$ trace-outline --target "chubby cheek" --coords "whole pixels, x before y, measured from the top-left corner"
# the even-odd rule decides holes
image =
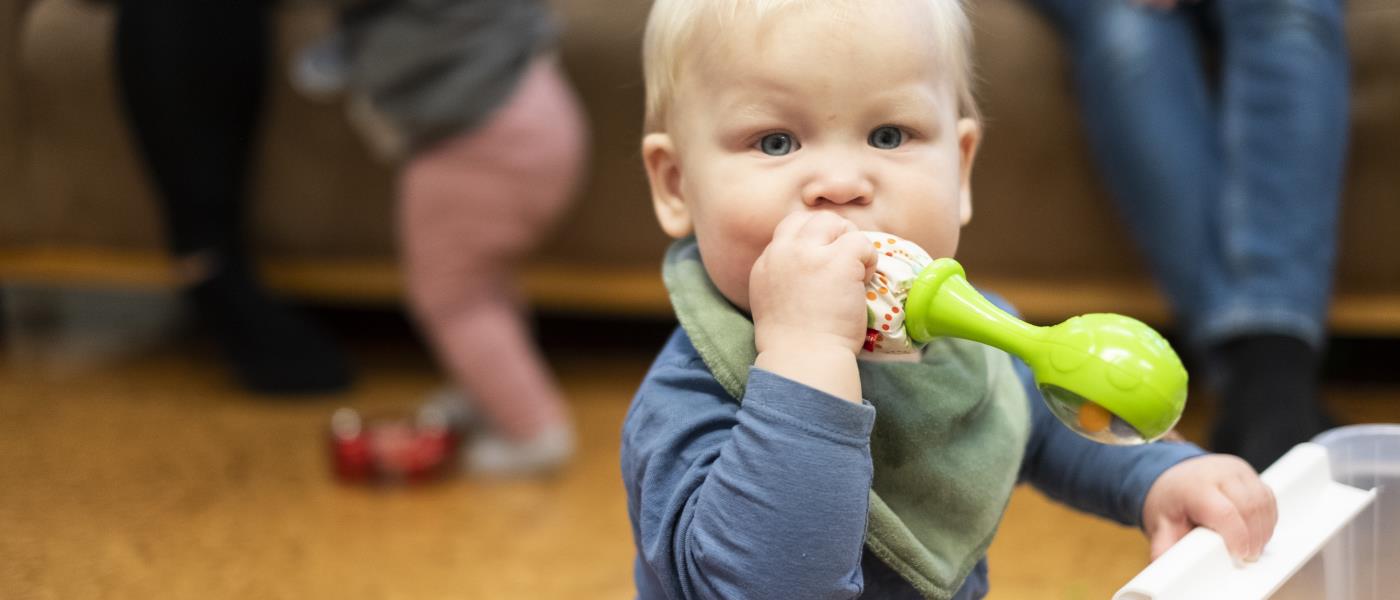
[[[942,180],[930,180],[918,188],[908,190],[909,197],[922,198],[918,201],[904,205],[904,210],[895,211],[892,223],[897,229],[889,232],[913,241],[935,258],[954,256],[959,242],[962,224],[957,186]],[[932,195],[929,190],[937,190]]]
[[[716,286],[730,302],[747,312],[749,308],[749,279],[753,266],[771,240],[773,231],[781,216],[771,220],[763,216],[739,210],[721,212],[714,221],[697,215],[696,234],[707,272]]]
[[[951,226],[945,223],[940,223],[936,226],[924,228],[916,234],[905,238],[912,240],[927,252],[932,258],[954,257],[960,238],[960,224],[954,220]]]
[[[733,304],[746,312],[750,311],[749,294],[749,277],[757,258],[756,254],[750,256],[748,252],[741,255],[714,243],[708,244],[701,242],[700,247],[707,273],[720,292]]]

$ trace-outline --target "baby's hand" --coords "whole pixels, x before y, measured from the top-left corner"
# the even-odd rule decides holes
[[[861,389],[855,357],[863,344],[867,312],[864,283],[873,273],[877,258],[872,244],[853,223],[831,212],[797,212],[783,219],[775,229],[773,239],[755,263],[750,275],[749,302],[755,326],[756,366],[855,403],[861,402]]]
[[[1155,560],[1196,526],[1205,526],[1221,534],[1232,557],[1251,561],[1258,558],[1273,532],[1278,517],[1276,500],[1273,493],[1245,461],[1231,455],[1213,454],[1183,461],[1164,472],[1150,488],[1143,509],[1144,529],[1150,540],[1151,558]]]
[[[857,353],[864,342],[867,309],[864,285],[876,266],[876,255],[871,242],[848,220],[828,211],[793,213],[782,220],[775,229],[773,239],[757,260],[751,272],[749,292],[758,352],[777,347],[841,347]]]

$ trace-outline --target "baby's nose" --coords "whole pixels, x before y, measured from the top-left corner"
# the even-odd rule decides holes
[[[872,198],[873,187],[868,178],[854,170],[840,170],[819,174],[804,186],[802,195],[805,203],[810,206],[817,206],[821,204],[868,204]]]

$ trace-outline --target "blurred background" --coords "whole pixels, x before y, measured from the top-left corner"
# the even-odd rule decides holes
[[[273,7],[267,86],[246,191],[248,250],[270,292],[294,305],[345,350],[356,376],[344,387],[290,398],[249,392],[230,377],[211,330],[193,318],[165,244],[159,201],[124,118],[114,63],[114,5],[86,0],[0,0],[0,429],[0,596],[7,598],[630,598],[633,549],[617,462],[619,429],[633,391],[674,323],[658,269],[668,241],[655,224],[638,152],[643,108],[639,42],[649,3],[644,0],[556,0],[560,58],[592,131],[578,194],[519,272],[531,330],[573,416],[578,441],[572,460],[550,476],[500,480],[451,474],[432,484],[371,486],[337,483],[331,457],[330,416],[340,406],[375,415],[411,411],[449,379],[408,312],[395,227],[395,167],[378,158],[348,121],[344,95],[299,92],[291,83],[304,50],[337,25],[336,11],[319,3],[285,2]],[[1174,332],[1169,309],[1107,195],[1088,150],[1060,37],[1029,6],[1010,0],[985,0],[972,6],[986,138],[974,172],[975,218],[963,235],[959,257],[978,286],[1005,294],[1032,322],[1049,323],[1084,312],[1122,312]],[[1322,365],[1322,394],[1340,422],[1400,422],[1400,96],[1400,9],[1390,0],[1356,0],[1346,5],[1345,31],[1350,53],[1350,118],[1327,358]],[[1104,598],[1146,564],[1147,548],[1139,533],[1071,513],[1027,489],[1018,491],[991,557],[993,598]],[[1181,432],[1203,444],[1214,407],[1209,390],[1195,388]]]

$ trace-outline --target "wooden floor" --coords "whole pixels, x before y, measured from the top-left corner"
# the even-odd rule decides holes
[[[323,432],[332,409],[345,404],[368,409],[409,407],[439,384],[439,376],[411,337],[352,341],[361,376],[357,388],[347,394],[288,402],[249,397],[230,387],[212,352],[197,343],[163,347],[93,368],[57,370],[10,357],[0,364],[0,599],[131,598],[271,599],[632,598],[632,549],[617,461],[619,429],[631,394],[647,366],[653,344],[612,344],[606,351],[578,352],[579,344],[547,344],[582,429],[581,452],[573,467],[548,482],[491,482],[463,479],[418,489],[369,490],[337,485],[328,475]],[[1018,490],[991,554],[993,598],[1105,598],[1146,564],[1147,545],[1137,531],[1102,523],[1050,503],[1030,489]],[[1400,421],[1400,387],[1329,387],[1328,395],[1348,419]],[[1210,407],[1200,403],[1190,410],[1182,428],[1189,437],[1197,437]]]

